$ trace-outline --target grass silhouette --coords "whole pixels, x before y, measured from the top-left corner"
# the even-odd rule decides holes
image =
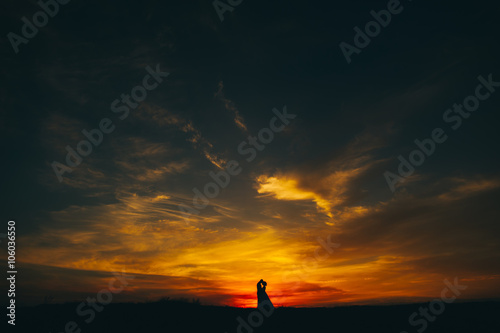
[[[277,307],[272,315],[264,320],[261,326],[249,329],[238,328],[238,317],[245,319],[256,309],[201,305],[199,300],[165,298],[155,302],[143,303],[123,303],[109,304],[88,324],[74,312],[79,303],[49,304],[19,308],[16,323],[16,331],[29,332],[66,332],[65,328],[68,322],[73,321],[78,325],[78,329],[70,327],[69,332],[102,332],[110,333],[119,332],[215,332],[219,333],[282,332],[391,332],[398,333],[404,331],[410,333],[418,331],[408,323],[409,315],[425,304],[413,304],[382,306],[347,306],[324,308],[301,308]],[[483,333],[500,331],[498,315],[500,308],[500,302],[468,302],[448,305],[445,312],[429,325],[425,332],[439,332],[443,333],[464,332],[470,333],[477,332]]]

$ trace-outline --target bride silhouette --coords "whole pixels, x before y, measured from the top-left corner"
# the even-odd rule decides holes
[[[258,308],[260,308],[267,304],[272,308],[274,308],[274,307],[267,294],[266,291],[267,282],[261,279],[257,284],[257,292],[258,304]]]

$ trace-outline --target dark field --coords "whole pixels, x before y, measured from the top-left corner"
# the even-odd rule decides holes
[[[248,324],[248,316],[257,309],[247,309],[213,306],[205,306],[193,303],[173,301],[160,301],[152,303],[126,303],[110,304],[104,307],[101,312],[95,312],[95,318],[90,322],[91,315],[79,316],[76,312],[79,303],[71,303],[19,308],[17,314],[15,332],[66,332],[65,328],[68,324],[68,332],[109,332],[216,332],[221,333],[246,332],[404,332],[413,333],[419,329],[423,332],[460,332],[475,333],[500,332],[499,316],[500,312],[500,302],[485,302],[448,304],[442,314],[430,317],[434,319],[424,331],[422,323],[411,327],[408,320],[409,316],[421,307],[427,308],[429,303],[388,306],[355,306],[324,308],[278,308],[268,317],[262,316],[261,325],[247,329],[240,325],[236,318],[243,318]],[[66,323],[75,321],[77,327]],[[259,321],[260,317],[255,315],[254,320]],[[419,315],[416,320],[423,318]]]

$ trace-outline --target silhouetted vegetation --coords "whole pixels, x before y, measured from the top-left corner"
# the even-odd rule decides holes
[[[251,313],[258,310],[218,306],[202,306],[198,300],[166,298],[156,302],[142,303],[113,303],[105,306],[102,312],[97,312],[94,320],[89,323],[84,322],[89,317],[79,317],[75,311],[79,303],[47,304],[31,307],[19,308],[15,331],[24,332],[50,332],[54,333],[65,332],[65,325],[73,320],[82,331],[98,333],[155,332],[203,332],[232,333],[237,331],[239,317],[246,321]],[[253,332],[299,332],[303,333],[316,332],[371,332],[398,333],[404,331],[411,333],[418,331],[408,323],[408,317],[425,303],[389,306],[355,306],[324,308],[298,308],[278,307],[270,317],[264,317],[261,327],[253,328]],[[495,333],[500,332],[498,316],[500,309],[500,302],[479,302],[477,303],[459,303],[447,305],[446,310],[431,323],[425,331],[427,333],[439,332],[444,333],[467,332]],[[238,332],[250,333],[243,329]]]

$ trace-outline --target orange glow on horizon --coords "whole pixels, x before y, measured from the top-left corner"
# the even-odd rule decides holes
[[[90,208],[72,207],[50,214],[58,228],[43,226],[40,234],[23,236],[23,247],[18,251],[25,264],[39,265],[48,271],[52,267],[79,270],[86,291],[89,285],[101,285],[104,281],[84,272],[103,272],[124,271],[139,276],[128,290],[141,298],[151,300],[169,296],[176,297],[200,298],[204,304],[226,305],[241,307],[256,307],[256,282],[263,277],[269,284],[267,291],[275,306],[327,306],[343,304],[364,304],[417,301],[438,296],[445,278],[453,278],[449,272],[438,273],[431,267],[426,271],[416,270],[417,264],[425,264],[433,254],[425,252],[425,246],[419,251],[406,251],[412,244],[410,240],[403,246],[390,238],[378,242],[376,247],[366,243],[372,231],[359,242],[345,231],[360,228],[354,224],[356,219],[373,216],[367,225],[388,205],[340,207],[335,208],[335,225],[325,218],[324,210],[334,211],[334,206],[323,203],[324,195],[301,189],[293,178],[262,177],[258,179],[259,194],[269,194],[276,200],[288,201],[307,200],[315,203],[320,212],[309,210],[304,213],[285,217],[271,210],[260,215],[261,220],[245,220],[245,229],[233,228],[229,222],[222,228],[212,227],[223,218],[196,216],[204,222],[186,223],[172,207],[173,195],[157,193],[152,197],[123,193],[119,202]],[[475,297],[486,297],[497,288],[499,275],[460,275],[476,286]],[[216,210],[234,221],[238,210],[220,204]],[[342,244],[336,249],[323,247],[331,233]],[[86,223],[86,228],[69,229],[76,216]],[[48,289],[60,288],[49,279],[44,287]],[[478,190],[492,187],[489,183],[483,186],[467,185]],[[65,250],[47,244],[64,244]],[[302,219],[300,223],[290,221],[296,216]],[[397,225],[388,233],[405,226]]]

